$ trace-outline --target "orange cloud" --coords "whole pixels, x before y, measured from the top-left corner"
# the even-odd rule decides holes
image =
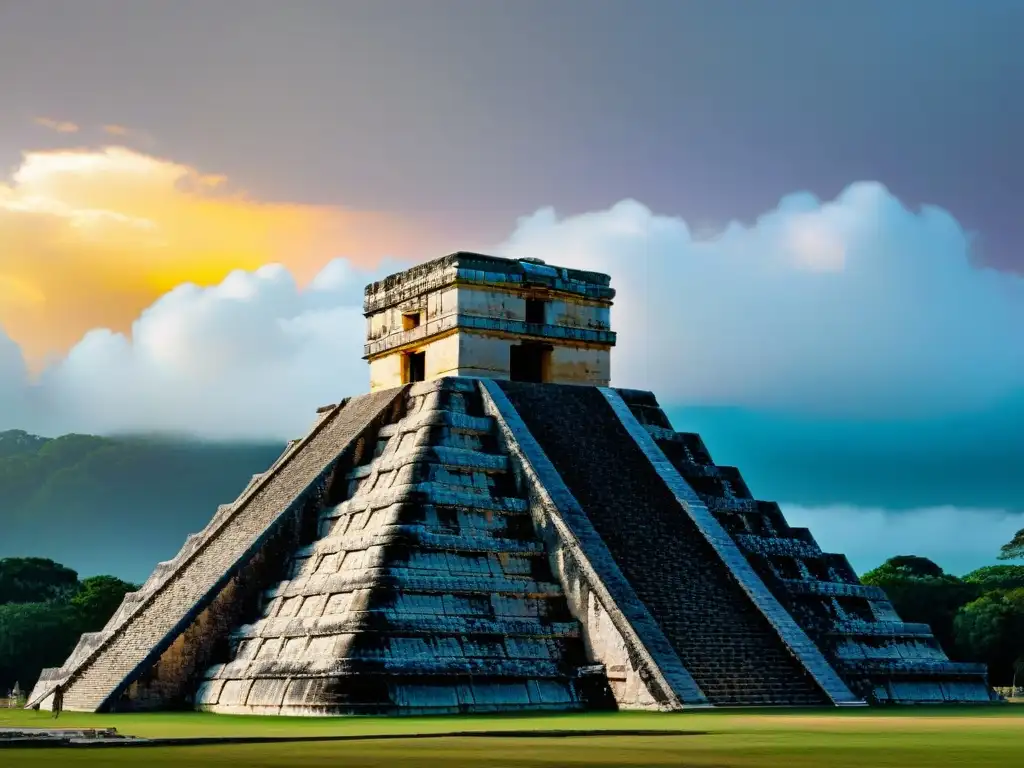
[[[108,124],[103,126],[104,132],[110,135],[117,136],[126,136],[131,132],[126,128],[116,124]]]
[[[43,117],[37,117],[34,121],[36,124],[50,129],[60,133],[75,133],[79,131],[79,126],[73,122],[63,121],[59,121]]]
[[[128,332],[132,322],[154,299],[184,281],[212,286],[234,269],[253,269],[271,262],[285,263],[301,282],[312,278],[328,260],[342,255],[368,267],[387,255],[411,257],[433,254],[441,242],[416,223],[395,214],[296,204],[260,201],[231,188],[226,178],[118,146],[95,150],[69,150],[27,153],[7,184],[0,180],[0,323],[36,368],[48,356],[68,350],[88,329],[101,326]]]

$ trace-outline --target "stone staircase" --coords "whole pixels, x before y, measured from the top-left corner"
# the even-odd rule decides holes
[[[596,388],[499,382],[507,396],[585,511],[640,599],[645,603],[689,672],[713,705],[820,705],[829,702],[823,691],[785,644],[679,504]]]
[[[973,702],[994,700],[983,665],[950,663],[927,626],[902,622],[882,589],[862,584],[844,555],[823,552],[808,529],[790,527],[777,503],[756,501],[736,468],[716,465],[699,434],[676,432],[650,392],[619,391],[637,420],[643,425],[668,460],[695,491],[740,548],[753,569],[819,648],[854,693],[874,702]]]
[[[268,536],[279,522],[316,494],[337,460],[397,398],[399,389],[358,397],[346,405],[323,412],[310,434],[296,445],[291,446],[271,470],[253,480],[235,503],[221,507],[203,532],[191,535],[175,559],[159,565],[139,591],[126,595],[122,605],[101,632],[85,634],[62,668],[45,670],[28,700],[28,707],[49,708],[55,684],[65,684],[64,708],[73,711],[98,711],[116,706],[128,686],[140,675],[144,675],[182,635],[231,585],[232,579],[258,554]],[[232,596],[220,601],[230,604]]]
[[[207,670],[195,700],[198,708],[221,713],[307,714],[383,713],[402,714],[568,709],[598,704],[579,682],[578,671],[587,665],[579,624],[571,617],[562,588],[552,574],[543,543],[537,537],[525,498],[496,439],[494,420],[482,414],[479,391],[474,380],[450,378],[411,386],[400,418],[378,429],[373,452],[334,486],[317,515],[312,539],[293,552],[287,578],[266,591],[260,615],[233,631],[230,656]]]

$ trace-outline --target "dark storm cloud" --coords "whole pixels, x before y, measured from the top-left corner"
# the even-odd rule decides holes
[[[1010,0],[865,1],[854,3],[647,0],[644,4],[604,0],[489,2],[485,0],[376,0],[282,3],[257,0],[142,2],[35,0],[9,3],[0,14],[0,75],[5,155],[28,144],[31,117],[71,121],[85,127],[114,123],[157,137],[160,149],[178,160],[225,172],[266,196],[430,214],[474,247],[500,239],[510,217],[549,203],[568,213],[601,207],[628,196],[711,229],[767,209],[784,194],[804,188],[829,198],[855,179],[879,180],[909,204],[932,203],[945,207],[978,236],[979,248],[991,263],[1024,269],[1018,242],[1024,231],[1015,201],[1024,198],[1024,45],[1024,4]]]

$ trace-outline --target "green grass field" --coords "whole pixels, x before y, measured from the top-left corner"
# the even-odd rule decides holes
[[[66,713],[56,722],[62,727],[115,727],[124,734],[153,737],[281,736],[398,735],[404,738],[357,741],[313,741],[267,744],[237,744],[170,747],[2,750],[0,757],[8,765],[99,766],[206,766],[399,766],[655,766],[782,766],[786,768],[892,766],[901,768],[959,766],[1010,766],[1021,763],[1024,752],[1024,705],[999,707],[886,710],[725,711],[666,714],[629,713],[573,715],[411,718],[285,718],[233,717],[198,714],[96,715]],[[691,735],[476,737],[413,738],[414,734],[484,731],[599,730],[603,729],[698,732]],[[47,713],[0,709],[0,727],[52,727],[54,722]]]

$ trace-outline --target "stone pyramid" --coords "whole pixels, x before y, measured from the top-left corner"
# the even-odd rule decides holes
[[[366,297],[371,393],[320,410],[314,428],[244,490],[122,604],[103,631],[85,635],[62,668],[45,670],[28,703],[48,709],[56,683],[65,685],[65,708],[90,712],[194,707],[222,713],[307,714],[431,713],[612,708],[657,709],[741,705],[861,705],[866,703],[983,702],[994,700],[983,666],[950,663],[926,625],[902,623],[881,589],[861,585],[844,556],[823,553],[807,530],[788,526],[777,504],[755,501],[735,468],[715,466],[698,435],[675,432],[652,393],[608,389],[609,351],[616,341],[607,319],[614,294],[605,275],[460,252],[370,285]]]

